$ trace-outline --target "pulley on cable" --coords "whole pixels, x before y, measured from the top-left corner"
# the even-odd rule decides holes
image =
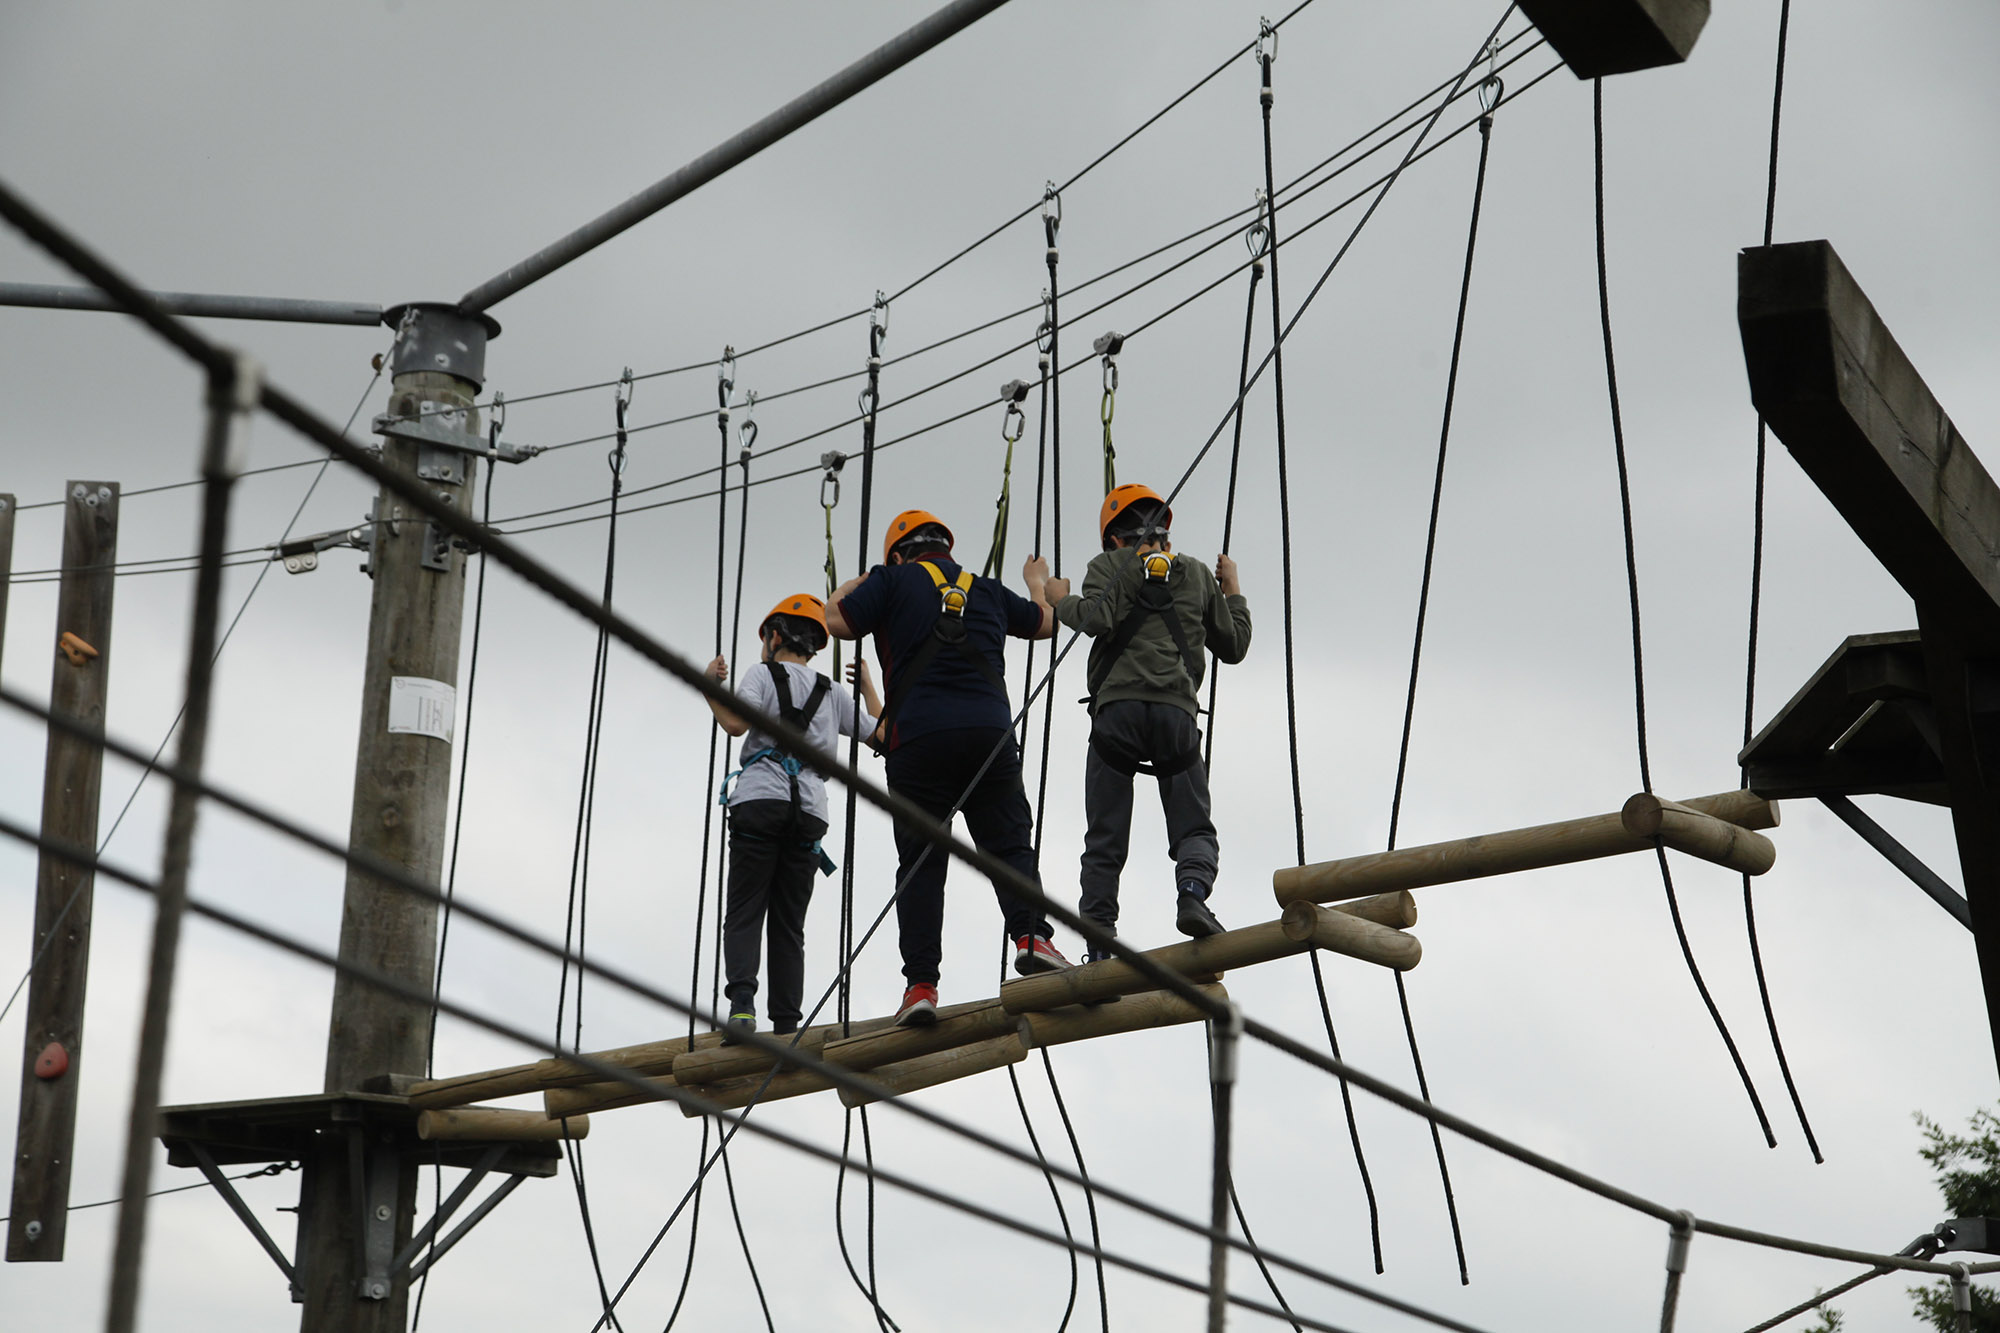
[[[1011,470],[1014,448],[1025,432],[1025,415],[1021,407],[1031,387],[1027,381],[1016,379],[1007,382],[1001,387],[999,400],[1004,406],[1001,437],[1005,445],[1001,486],[996,505],[996,516],[991,545],[982,572],[984,577],[999,578],[1004,561],[1011,506]]]
[[[1115,397],[1119,381],[1117,358],[1123,347],[1124,335],[1111,330],[1094,341],[1093,350],[1101,359],[1103,378],[1103,390],[1100,408],[1103,438],[1104,492],[1107,496],[1116,489],[1115,460],[1112,425],[1115,409]]]

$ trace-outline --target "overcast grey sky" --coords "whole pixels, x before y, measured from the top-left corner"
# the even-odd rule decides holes
[[[451,299],[715,143],[923,15],[929,0],[840,5],[140,5],[0,5],[0,175],[150,287],[383,302]],[[1756,901],[1775,1007],[1826,1164],[1814,1166],[1785,1096],[1754,988],[1736,879],[1699,863],[1675,863],[1689,934],[1781,1140],[1769,1151],[1680,960],[1653,863],[1640,857],[1424,891],[1411,1001],[1438,1103],[1564,1161],[1708,1218],[1891,1251],[1939,1219],[1911,1112],[1957,1122],[1997,1091],[1970,937],[1819,809],[1791,805]],[[1255,5],[1015,2],[790,140],[498,308],[488,385],[515,397],[708,360],[866,306],[1038,198],[1256,34]],[[1407,844],[1613,810],[1638,786],[1622,550],[1593,271],[1590,88],[1561,70],[1497,116],[1400,841]],[[1760,237],[1778,0],[1720,4],[1690,63],[1606,84],[1608,252],[1639,553],[1654,783],[1671,796],[1731,787],[1741,724],[1754,432],[1734,322],[1734,251]],[[1477,142],[1469,132],[1410,169],[1285,344],[1308,853],[1315,860],[1382,847]],[[1975,450],[2000,436],[1993,325],[1997,12],[1978,0],[1822,1],[1794,13],[1776,237],[1831,239]],[[1333,1082],[1253,1045],[1239,1090],[1237,1176],[1253,1228],[1272,1247],[1485,1329],[1644,1327],[1657,1319],[1665,1229],[1448,1137],[1472,1285],[1460,1288],[1428,1137],[1419,1120],[1357,1096],[1388,1273],[1372,1277],[1366,1209]],[[513,578],[489,582],[459,891],[544,932],[561,934],[593,635]],[[116,316],[0,309],[0,489],[48,502],[74,477],[151,487],[193,475],[201,384],[159,341]],[[313,575],[269,577],[222,658],[214,774],[336,837],[345,833],[369,588],[338,550]],[[695,914],[708,710],[623,651],[613,653],[589,915],[592,950],[684,993]],[[1224,676],[1215,761],[1226,923],[1269,918],[1269,870],[1291,862],[1271,393],[1263,385],[1248,410],[1235,548],[1259,634],[1248,662]],[[1286,27],[1276,72],[1276,171],[1287,180],[1457,70],[1496,18],[1492,0],[1316,1]],[[1064,289],[1248,203],[1262,175],[1255,76],[1246,57],[1064,196]],[[170,1102],[316,1091],[331,983],[324,973],[198,923],[189,928],[166,1086]],[[1092,1173],[1189,1215],[1206,1208],[1208,1121],[1201,1033],[1187,1027],[1062,1049],[1053,1061]],[[1757,716],[1765,720],[1846,635],[1913,625],[1909,602],[1774,443]],[[1055,1327],[1070,1284],[1063,1254],[886,1190],[877,1224],[883,1303],[905,1329]],[[437,1270],[424,1326],[588,1328],[596,1295],[569,1182],[528,1184]],[[1172,485],[1233,397],[1246,279],[1233,277],[1128,345],[1115,421],[1120,478]],[[745,1225],[779,1328],[869,1327],[834,1244],[832,1171],[746,1135],[732,1158]],[[145,1286],[150,1328],[268,1329],[293,1319],[282,1280],[216,1197],[193,1191],[157,1201]],[[74,1200],[115,1194],[150,909],[113,884],[99,887]],[[698,497],[620,524],[620,605],[691,658],[713,651],[715,507],[700,478],[647,498]],[[700,1131],[670,1107],[601,1115],[586,1149],[598,1236],[612,1281],[629,1271],[690,1175]],[[211,810],[202,824],[194,891],[330,947],[337,934],[340,868]],[[875,510],[936,509],[982,554],[1001,461],[996,407],[883,453]],[[191,577],[121,579],[110,727],[155,744],[178,707]],[[890,356],[1035,303],[1045,282],[1039,224],[1024,221],[894,306]],[[1032,313],[885,371],[885,439],[979,406],[1007,377],[1033,378]],[[1747,1327],[1854,1270],[1700,1239],[1683,1293],[1683,1327]],[[353,410],[387,330],[207,323],[336,422]],[[1040,1178],[884,1109],[871,1118],[879,1161],[1046,1226],[1055,1215]],[[100,1320],[115,1209],[77,1214],[67,1264],[0,1269],[9,1325],[76,1328]],[[821,579],[816,477],[751,492],[749,613]],[[458,927],[445,991],[536,1032],[554,1023],[554,969]],[[1414,1087],[1391,979],[1335,957],[1326,966],[1344,1054]],[[1064,383],[1064,573],[1090,550],[1100,452],[1095,369]],[[1073,887],[1084,727],[1073,670],[1059,683],[1043,873],[1055,893]],[[858,428],[761,456],[851,414],[853,379],[759,407],[759,477],[859,446]],[[684,1328],[760,1323],[719,1189],[707,1201]],[[737,385],[767,394],[861,369],[866,331],[854,321],[741,362]],[[602,497],[605,445],[593,442],[501,474],[497,517]],[[992,993],[994,909],[959,869],[947,927],[946,1002]],[[1066,354],[1151,318],[1239,262],[1234,239],[1067,332]],[[1140,802],[1124,900],[1131,940],[1172,938],[1159,817]],[[1322,1039],[1308,967],[1288,961],[1230,977],[1232,994],[1264,1021]],[[1,674],[16,689],[46,690],[54,584],[16,583]],[[194,549],[195,489],[129,499],[119,553],[130,561]],[[628,488],[668,481],[716,459],[712,418],[634,435]],[[611,429],[608,389],[517,406],[508,437],[551,445]],[[231,546],[272,542],[316,478],[302,467],[241,486]],[[600,1048],[674,1033],[681,1020],[592,985],[585,1042]],[[1194,1326],[1197,1298],[1114,1271],[1109,1304],[1118,1327]],[[1220,544],[1226,457],[1216,451],[1177,504],[1179,546],[1208,559]],[[37,816],[42,736],[0,716],[0,810]],[[1011,1093],[995,1074],[925,1094],[926,1104],[1025,1143]],[[34,863],[0,847],[4,987],[27,961]],[[625,1299],[631,1327],[664,1325],[687,1251],[683,1221]],[[1106,1245],[1198,1275],[1201,1247],[1107,1206]],[[1360,216],[1351,208],[1282,251],[1289,316]],[[640,383],[631,415],[641,425],[713,407],[711,370]],[[1951,880],[1957,861],[1942,813],[1874,800],[1868,806]],[[603,523],[524,539],[585,587],[603,577]],[[1415,1326],[1295,1276],[1286,1296],[1318,1317],[1368,1330]],[[334,470],[310,490],[299,531],[351,525],[368,488]],[[109,848],[121,864],[155,866],[165,797],[148,788]],[[887,824],[863,813],[857,896],[870,916],[892,887]],[[446,1021],[440,1071],[513,1063],[534,1054]],[[886,938],[856,965],[858,1011],[889,1011],[901,986]],[[824,887],[809,923],[809,987],[832,979],[838,889]],[[58,562],[59,509],[21,515],[15,570]],[[1842,1301],[1857,1328],[1907,1324],[1900,1279]],[[838,1106],[802,1098],[758,1115],[837,1146]],[[0,280],[74,280],[10,233],[0,236]],[[1010,565],[1030,551],[1034,459],[1016,452]],[[1033,1063],[1020,1076],[1042,1145],[1062,1155],[1047,1079]],[[316,457],[267,419],[252,429],[253,466]],[[1378,157],[1280,218],[1295,230],[1380,170]],[[266,1224],[288,1237],[291,1176],[248,1191]],[[835,518],[842,574],[855,567],[855,478]],[[106,828],[137,774],[107,766]],[[995,355],[993,365],[904,405],[898,397]],[[1129,284],[1116,278],[1064,302],[1071,315]],[[1545,49],[1507,73],[1516,89],[1552,63]],[[232,607],[260,571],[230,571]]]

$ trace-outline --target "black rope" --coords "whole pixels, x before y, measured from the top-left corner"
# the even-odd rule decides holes
[[[560,974],[555,1030],[556,1044],[562,1043],[564,1014],[569,1000],[569,954],[578,960],[572,1030],[572,1046],[582,1049],[584,960],[587,955],[587,920],[589,861],[594,821],[594,799],[608,679],[609,631],[600,624],[595,644],[584,753],[564,934],[565,959]],[[618,504],[626,458],[625,418],[628,398],[622,389],[615,400],[617,445],[607,458],[611,478],[602,605],[607,612],[612,606],[615,583]],[[620,1330],[603,1272],[588,1197],[581,1144],[565,1138],[563,1149],[569,1167],[604,1320]]]
[[[1273,177],[1271,52],[1262,54],[1261,103],[1272,321],[1274,342],[1269,356],[1274,386],[1276,456],[1280,525],[1284,662],[1289,771],[1294,812],[1296,864],[1306,863],[1306,836],[1298,735],[1294,608],[1288,470],[1281,349],[1285,332],[1280,294],[1278,261],[1281,244],[1272,203]],[[1347,1127],[1367,1204],[1375,1272],[1383,1273],[1379,1208],[1363,1151],[1350,1086],[1344,1077],[1339,1083]],[[1307,951],[1329,1045],[1339,1059],[1338,1041],[1317,949]]]
[[[865,1108],[844,1108],[843,1146],[836,1179],[835,1215],[837,1239],[844,1263],[859,1292],[868,1300],[879,1329],[892,1330],[899,1328],[881,1304],[876,1276],[874,1235],[876,1211],[872,1141]],[[866,385],[859,401],[863,429],[862,488],[858,526],[857,573],[864,574],[872,567],[869,541],[872,521],[872,495],[883,344],[886,338],[888,302],[878,294],[870,319]],[[840,933],[842,963],[836,981],[839,996],[837,1012],[844,1036],[851,1031],[855,872],[858,803],[850,789],[844,815]],[[864,1283],[849,1254],[844,1221],[844,1189],[852,1120],[859,1109],[867,1167],[865,1187],[867,1279]],[[848,764],[858,768],[860,736],[849,736]],[[851,692],[857,718],[860,714],[862,696],[858,675]],[[823,995],[814,1012],[826,1003]]]
[[[1239,367],[1238,401],[1247,393],[1250,355],[1254,331],[1256,294],[1264,274],[1263,249],[1268,245],[1269,235],[1260,219],[1246,235],[1254,257],[1246,301],[1245,330]],[[1222,551],[1227,554],[1231,546],[1240,467],[1243,418],[1240,410],[1234,413],[1234,430],[1226,495]],[[1212,767],[1216,708],[1218,695],[1221,659],[1211,651],[1209,667],[1208,729],[1203,758],[1204,768]]]
[[[1743,741],[1746,748],[1753,737],[1764,537],[1767,425],[1760,412],[1757,422],[1753,513],[1753,544],[1749,602]],[[1769,991],[1757,929],[1752,877],[1746,873],[1741,877],[1746,928],[1760,999],[1781,1074],[1804,1136],[1816,1165],[1825,1161],[1809,1121],[1785,1053]],[[1780,125],[1786,61],[1790,0],[1781,0],[1776,55],[1763,245],[1772,245],[1778,174]]]
[[[1109,1328],[1108,1293],[1103,1279],[1101,1245],[1094,1189],[1091,1185],[1088,1171],[1076,1133],[1058,1082],[1054,1073],[1049,1049],[1043,1045],[1041,1053],[1051,1092],[1059,1113],[1083,1189],[1092,1238],[1093,1261],[1096,1271],[1101,1327],[1107,1333]]]
[[[1628,471],[1622,424],[1609,305],[1605,233],[1602,79],[1593,81],[1593,131],[1595,202],[1595,233],[1599,300],[1611,420],[1618,475],[1632,631],[1636,739],[1642,790],[1652,792],[1645,709],[1643,652],[1638,579]],[[1768,1146],[1776,1147],[1775,1135],[1737,1047],[1695,961],[1681,915],[1663,842],[1655,838],[1655,852],[1676,936],[1691,977],[1725,1045],[1754,1110]]]
[[[1480,149],[1443,411],[1405,706],[1386,846],[1395,849],[1407,772],[1429,597],[1434,571],[1435,550],[1450,433],[1489,152],[1493,117],[1489,111],[1480,121]],[[1462,1235],[1441,1134],[1432,1123],[1432,1137],[1447,1207],[1462,1285],[1470,1285]],[[1420,1092],[1426,1103],[1431,1099],[1403,974],[1394,971],[1397,995]]]
[[[1066,1244],[1069,1272],[1069,1286],[1064,1310],[1058,1326],[1058,1333],[1065,1333],[1073,1315],[1079,1288],[1079,1267],[1076,1254],[1076,1241],[1056,1179],[1050,1170],[1023,1093],[1015,1066],[1011,1064],[1006,1067],[1010,1085],[1027,1138],[1039,1164],[1056,1209],[1060,1227]],[[1011,948],[1011,941],[1004,941],[1001,965],[1002,977],[1004,981],[1007,949]]]

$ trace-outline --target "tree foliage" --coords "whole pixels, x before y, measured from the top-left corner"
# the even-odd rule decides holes
[[[1920,1113],[1915,1117],[1926,1141],[1919,1155],[1932,1167],[1948,1217],[2000,1216],[2000,1116],[1982,1108],[1973,1112],[1965,1135],[1952,1134]],[[1908,1288],[1917,1318],[1943,1333],[1955,1333],[1957,1326],[1949,1279],[1941,1279],[1931,1286]],[[1977,1284],[1971,1288],[1972,1306],[1971,1326],[1975,1333],[2000,1333],[2000,1297]]]

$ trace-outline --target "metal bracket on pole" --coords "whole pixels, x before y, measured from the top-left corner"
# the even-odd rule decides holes
[[[487,1149],[458,1185],[422,1228],[415,1233],[393,1260],[391,1270],[399,1275],[408,1271],[411,1264],[435,1235],[439,1227],[453,1215],[478,1184],[506,1153],[506,1143],[495,1143]]]
[[[527,1178],[522,1174],[512,1174],[473,1209],[469,1215],[427,1254],[423,1256],[411,1265],[409,1276],[412,1283],[420,1278]]]
[[[541,446],[514,444],[503,439],[490,445],[487,437],[463,430],[466,414],[461,410],[443,408],[433,403],[424,403],[424,415],[416,419],[385,415],[375,417],[372,424],[374,433],[419,445],[418,477],[460,485],[464,480],[464,462],[454,455],[491,456],[508,463],[523,463],[544,451]]]
[[[356,1295],[365,1300],[387,1300],[391,1293],[400,1167],[399,1155],[391,1150],[374,1150],[364,1141],[368,1130],[358,1126],[349,1132],[349,1166],[353,1194],[359,1215],[356,1239],[356,1268],[360,1273]]]
[[[206,1146],[198,1142],[190,1142],[188,1146],[201,1172],[269,1255],[289,1280],[294,1301],[302,1299],[302,1290],[295,1267],[286,1257],[228,1179],[221,1171]]]

